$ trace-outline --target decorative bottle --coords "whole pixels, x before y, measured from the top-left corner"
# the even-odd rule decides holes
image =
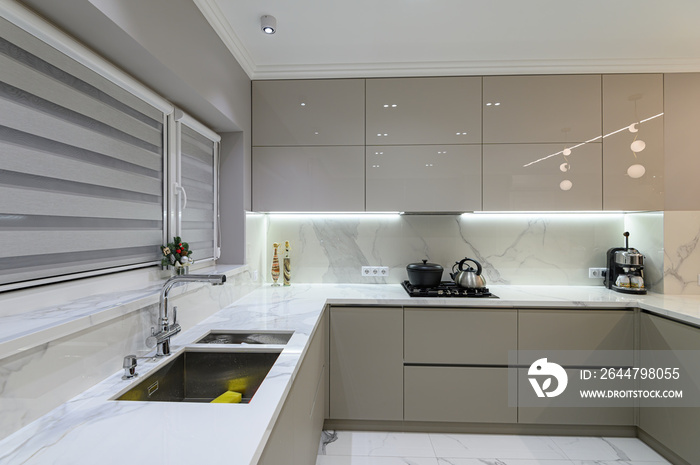
[[[291,273],[290,252],[290,246],[289,241],[285,241],[285,254],[283,260],[283,282],[284,286],[290,286]]]
[[[280,286],[277,282],[279,278],[280,272],[279,260],[278,255],[278,248],[281,244],[274,242],[273,245],[273,256],[272,263],[271,274],[273,281],[272,286]]]

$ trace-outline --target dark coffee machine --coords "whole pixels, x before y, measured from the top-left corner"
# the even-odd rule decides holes
[[[607,266],[604,279],[604,285],[608,288],[622,293],[639,294],[646,294],[646,288],[644,282],[644,256],[636,249],[629,247],[629,232],[624,232],[625,248],[612,248],[607,251]]]

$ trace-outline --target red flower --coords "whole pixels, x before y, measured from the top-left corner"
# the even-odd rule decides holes
[[[176,249],[176,253],[180,254],[181,253],[181,249]]]

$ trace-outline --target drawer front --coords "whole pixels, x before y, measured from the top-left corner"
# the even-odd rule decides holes
[[[561,365],[576,366],[611,366],[612,360],[617,365],[631,366],[633,362],[632,350],[634,349],[634,312],[630,310],[534,310],[519,310],[518,349],[522,351],[530,351],[526,354],[520,353],[519,363],[528,365],[540,358],[549,357]],[[630,351],[611,359],[611,353],[605,353],[600,351]],[[555,351],[578,351],[575,353],[559,353]]]
[[[404,420],[409,421],[433,421],[495,423],[515,423],[517,419],[517,408],[508,406],[508,368],[460,367],[404,366]]]
[[[487,365],[508,365],[508,350],[517,350],[517,311],[513,309],[488,309],[432,308],[404,308],[404,359],[408,363],[466,364]]]
[[[569,382],[565,390],[559,395],[554,397],[538,398],[529,380],[528,370],[521,368],[518,372],[518,422],[526,424],[577,425],[612,425],[627,426],[635,424],[633,400],[609,399],[606,406],[601,406],[607,402],[601,399],[591,400],[591,404],[600,406],[585,406],[584,401],[580,397],[580,392],[582,388],[593,390],[621,389],[629,388],[629,383],[625,380],[619,380],[615,381],[594,379],[583,383],[578,380],[580,369],[566,369]]]

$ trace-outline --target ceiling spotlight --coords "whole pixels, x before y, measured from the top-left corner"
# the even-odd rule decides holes
[[[276,26],[277,22],[275,17],[270,15],[263,15],[261,18],[261,28],[264,33],[269,34],[274,34],[276,31]]]

